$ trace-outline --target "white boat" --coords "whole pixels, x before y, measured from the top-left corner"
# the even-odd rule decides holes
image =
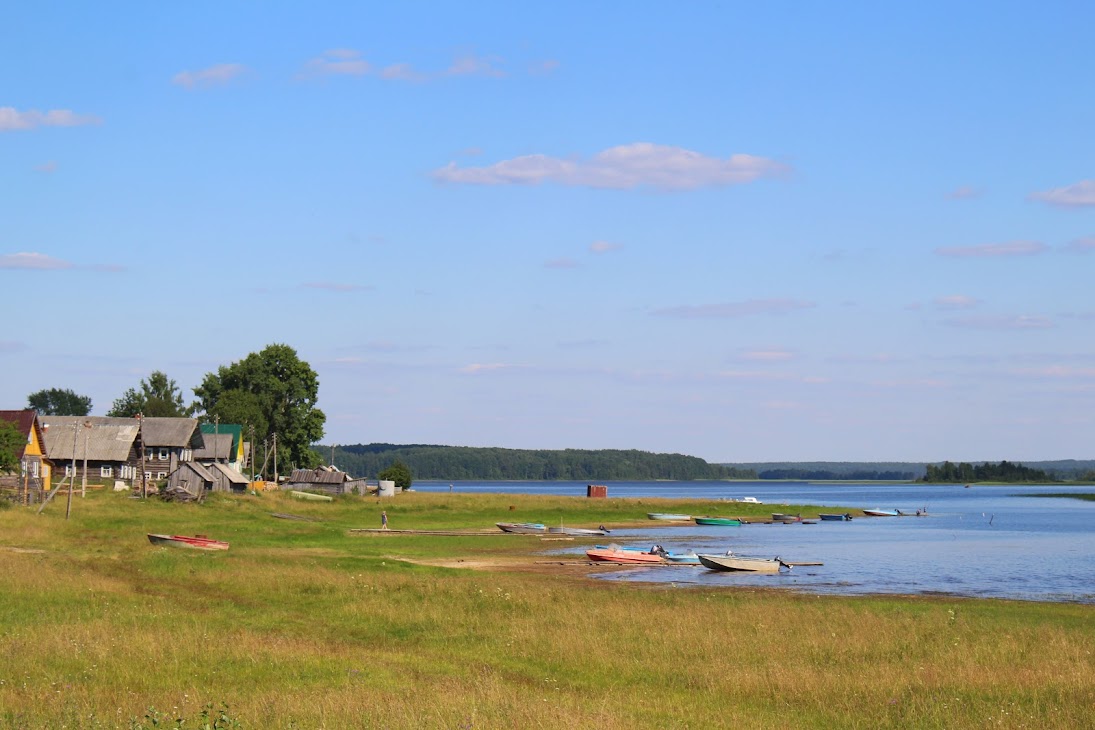
[[[692,515],[672,513],[648,513],[648,518],[653,520],[690,522],[692,519]]]
[[[548,530],[545,525],[541,523],[496,523],[497,527],[505,532],[520,534],[537,534],[544,533]]]
[[[762,504],[762,502],[755,497],[747,496],[735,501],[747,504]]]
[[[549,527],[548,532],[554,534],[559,534],[575,536],[600,536],[607,535],[610,531],[603,527],[595,528],[585,528],[565,527],[561,526],[559,527]]]

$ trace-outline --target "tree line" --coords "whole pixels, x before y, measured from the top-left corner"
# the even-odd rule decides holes
[[[1057,481],[1055,477],[1042,470],[1031,468],[1004,460],[997,464],[985,463],[976,465],[964,462],[957,464],[947,461],[937,465],[928,464],[926,475],[920,481],[932,483],[1006,482],[1011,483],[1023,482],[1042,483]]]
[[[371,477],[397,461],[407,466],[416,480],[526,480],[549,481],[689,480],[756,479],[755,471],[708,463],[697,457],[678,454],[659,454],[635,450],[529,450],[431,445],[374,444],[336,446],[334,453],[336,467],[356,476]],[[331,446],[316,446],[316,452],[323,459],[330,458]]]

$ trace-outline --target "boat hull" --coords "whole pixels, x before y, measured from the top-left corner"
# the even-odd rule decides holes
[[[548,530],[545,525],[538,523],[496,523],[497,527],[505,532],[519,534],[540,534],[544,533]]]
[[[692,521],[692,516],[690,515],[669,513],[648,513],[648,518],[652,520],[671,521]]]
[[[850,514],[820,514],[819,516],[822,521],[851,521],[852,518]]]
[[[895,510],[867,509],[863,509],[864,515],[881,517],[890,516],[894,517],[899,516],[899,512]]]
[[[585,551],[590,561],[623,564],[664,564],[665,560],[660,555],[630,550],[595,549]]]
[[[549,527],[548,532],[552,534],[559,534],[573,536],[603,536],[608,534],[608,530],[585,528],[563,527]]]
[[[728,518],[706,517],[695,517],[694,520],[697,525],[718,526],[741,526],[742,522],[738,519]]]
[[[152,544],[162,546],[177,547],[212,551],[229,549],[229,543],[198,536],[187,536],[152,534],[146,535]]]
[[[778,573],[783,563],[777,559],[752,558],[727,555],[723,556],[713,555],[699,555],[698,558],[701,565],[713,570],[732,572]]]

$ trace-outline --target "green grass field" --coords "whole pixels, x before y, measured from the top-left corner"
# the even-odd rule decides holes
[[[0,728],[230,727],[261,728],[803,728],[1067,728],[1090,727],[1095,697],[1095,606],[903,597],[842,598],[750,589],[686,589],[595,581],[573,571],[525,570],[538,551],[560,546],[531,537],[499,536],[355,535],[349,529],[378,527],[382,506],[395,529],[486,529],[503,520],[589,526],[642,522],[648,510],[766,516],[772,507],[697,501],[410,493],[387,500],[344,498],[331,503],[298,502],[282,494],[212,498],[202,505],[170,504],[98,491],[75,501],[67,522],[62,498],[39,515],[21,506],[0,511]],[[212,553],[155,547],[144,537],[147,533],[206,534],[233,543],[229,552]],[[456,558],[497,562],[491,571],[436,567],[427,563]],[[318,521],[277,520],[270,513],[292,513]],[[816,515],[817,508],[781,505],[781,510]]]

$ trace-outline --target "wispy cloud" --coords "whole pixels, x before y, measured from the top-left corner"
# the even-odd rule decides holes
[[[578,268],[579,264],[573,259],[565,257],[555,259],[544,262],[544,267],[551,269],[573,269]]]
[[[351,292],[372,290],[373,286],[356,284],[321,281],[319,282],[307,282],[301,285],[305,288],[315,289],[336,292]]]
[[[1064,247],[1067,251],[1075,253],[1091,253],[1095,252],[1095,236],[1091,236],[1071,241]]]
[[[977,298],[964,295],[948,295],[935,298],[934,303],[937,308],[943,310],[956,310],[971,309],[977,306],[981,302]]]
[[[953,200],[966,200],[980,197],[982,193],[980,190],[970,186],[961,186],[947,193],[946,198]]]
[[[428,77],[424,74],[417,71],[409,63],[397,63],[385,67],[379,70],[376,74],[381,78],[387,80],[405,81],[416,82],[425,81]]]
[[[74,270],[87,270],[112,273],[125,271],[125,267],[111,264],[90,264],[80,265],[44,254],[32,252],[21,252],[19,253],[0,255],[0,269],[34,270],[43,271]]]
[[[1095,179],[1086,179],[1068,186],[1032,193],[1027,197],[1031,200],[1039,201],[1053,206],[1062,207],[1090,207],[1095,206]]]
[[[0,354],[8,354],[22,351],[26,349],[25,343],[14,341],[0,341]]]
[[[1026,256],[1038,255],[1049,250],[1048,246],[1040,242],[1019,240],[1011,242],[992,244],[984,244],[960,247],[941,247],[935,249],[935,253],[941,256],[956,258],[992,258]]]
[[[35,170],[42,173],[47,174],[51,174],[57,170],[59,165],[54,161],[48,161],[46,162],[35,166]]]
[[[1040,368],[1031,368],[1016,370],[1016,374],[1049,379],[1091,379],[1095,378],[1095,367],[1079,367],[1064,365],[1053,365]]]
[[[188,89],[205,88],[227,84],[247,71],[243,64],[229,63],[227,64],[219,64],[196,71],[183,71],[175,75],[172,79],[172,83]]]
[[[297,77],[308,78],[345,75],[354,76],[363,76],[369,73],[372,67],[367,61],[362,58],[360,52],[352,49],[332,49],[326,51],[318,57],[312,59],[307,62]]]
[[[550,59],[548,60],[540,61],[530,65],[528,70],[531,75],[549,75],[555,72],[560,66],[559,61]]]
[[[597,254],[602,254],[622,250],[623,246],[619,244],[601,240],[597,240],[590,244],[589,249],[590,253]]]
[[[774,348],[772,349],[748,351],[741,354],[738,358],[745,361],[780,362],[788,361],[795,358],[795,353],[787,350]]]
[[[1031,315],[1001,315],[997,316],[980,316],[958,317],[945,320],[946,324],[961,328],[984,330],[998,330],[1009,331],[1046,329],[1054,327],[1052,320],[1047,317]]]
[[[99,117],[91,115],[81,115],[68,110],[54,110],[43,112],[36,110],[19,111],[13,107],[0,107],[0,132],[29,130],[41,127],[71,127],[98,124],[102,121]]]
[[[813,302],[784,299],[767,299],[765,300],[749,300],[741,302],[723,303],[703,305],[688,305],[652,310],[651,315],[685,319],[721,319],[755,315],[779,315],[811,308],[817,306]]]
[[[480,57],[469,53],[456,58],[449,68],[443,74],[447,76],[483,76],[499,78],[506,76],[506,72],[497,67],[503,61],[496,57]]]
[[[494,372],[500,372],[523,369],[527,369],[528,366],[503,363],[473,363],[460,368],[460,372],[468,374],[478,374]]]
[[[724,160],[679,147],[640,142],[606,149],[587,160],[563,159],[540,154],[522,156],[482,167],[459,167],[455,161],[433,172],[434,180],[444,183],[490,185],[537,184],[550,181],[562,185],[610,189],[630,189],[647,186],[662,190],[685,190],[748,183],[761,178],[778,176],[788,173],[789,167],[768,158],[745,154],[735,154]]]

